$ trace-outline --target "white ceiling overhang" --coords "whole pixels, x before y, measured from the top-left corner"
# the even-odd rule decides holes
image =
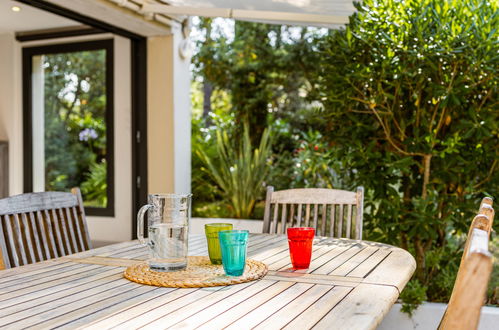
[[[348,17],[353,14],[355,10],[352,0],[161,0],[162,3],[155,2],[155,3],[143,0],[141,10],[143,13],[156,14],[161,14],[171,16],[189,16],[220,17],[280,24],[303,25],[334,27],[340,26],[348,23]]]

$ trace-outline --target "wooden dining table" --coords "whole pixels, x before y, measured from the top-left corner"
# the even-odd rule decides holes
[[[173,328],[178,329],[251,329],[374,329],[386,315],[415,270],[415,260],[407,251],[392,246],[373,242],[321,237],[314,239],[312,259],[309,270],[291,270],[287,238],[283,235],[251,234],[248,245],[248,257],[266,263],[269,272],[262,279],[237,285],[203,288],[169,288],[144,285],[129,281],[122,276],[125,268],[148,259],[148,250],[136,241],[123,242],[52,260],[0,271],[0,328],[17,329],[25,328],[98,329],[134,329],[138,328],[155,329]],[[203,235],[191,235],[189,239],[189,255],[207,255],[206,240]]]

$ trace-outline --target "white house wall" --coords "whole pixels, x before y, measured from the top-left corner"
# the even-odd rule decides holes
[[[23,151],[22,147],[23,143],[22,128],[22,90],[21,49],[19,44],[12,33],[0,34],[0,139],[5,140],[9,142],[9,195],[18,194],[23,193]]]
[[[191,150],[190,137],[191,133],[190,116],[190,59],[181,59],[178,46],[182,36],[180,30],[174,29],[172,34],[166,36],[148,37],[148,81],[148,93],[147,97],[148,107],[148,130],[147,134],[148,140],[148,189],[150,193],[190,193],[191,157]]]

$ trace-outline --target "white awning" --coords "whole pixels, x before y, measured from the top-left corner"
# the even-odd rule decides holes
[[[171,16],[189,16],[220,17],[254,21],[269,23],[312,26],[335,27],[348,23],[348,18],[355,10],[352,0],[166,0],[162,0],[163,3],[151,3],[144,0],[141,10],[143,13],[160,14]]]

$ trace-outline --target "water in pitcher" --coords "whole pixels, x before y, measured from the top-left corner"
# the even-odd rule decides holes
[[[151,253],[152,257],[149,263],[151,270],[160,271],[177,271],[185,269],[187,265],[187,258],[186,258],[188,246],[188,226],[182,226],[162,223],[160,224],[155,224],[149,227],[149,244],[151,248]]]

